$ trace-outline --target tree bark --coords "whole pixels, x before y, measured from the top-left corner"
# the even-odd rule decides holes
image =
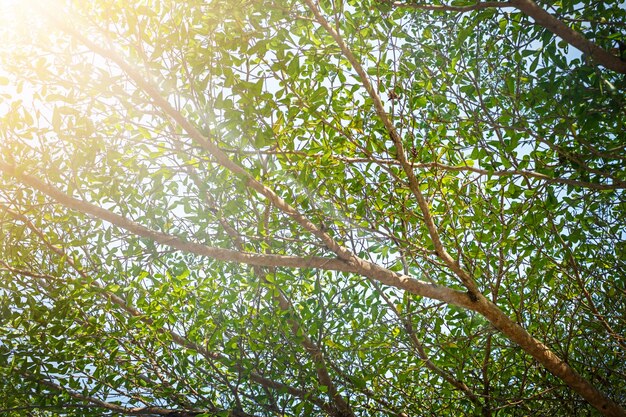
[[[626,61],[623,61],[620,57],[613,55],[606,50],[600,47],[540,7],[533,0],[511,0],[510,4],[525,14],[533,18],[536,24],[540,25],[579,50],[590,57],[594,63],[619,73],[626,73]]]

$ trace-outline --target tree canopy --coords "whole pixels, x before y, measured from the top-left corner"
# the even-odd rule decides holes
[[[621,1],[450,0],[188,0],[2,2],[0,44],[0,413],[4,416],[332,416],[626,416],[626,9]]]

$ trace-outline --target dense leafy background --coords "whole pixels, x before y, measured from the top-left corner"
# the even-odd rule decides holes
[[[160,91],[170,104],[249,173],[356,255],[389,269],[460,290],[465,289],[437,254],[417,203],[397,158],[397,150],[358,73],[305,3],[289,1],[96,1],[58,5],[57,13],[70,29],[33,10],[26,20],[7,21],[2,29],[0,161],[78,198],[185,241],[262,254],[335,257],[323,242],[250,187],[247,179],[224,168],[112,60],[97,53],[81,37],[113,51]],[[361,275],[305,268],[256,267],[180,252],[66,207],[4,172],[0,179],[0,414],[11,416],[131,414],[132,406],[202,411],[212,415],[334,415],[332,392],[320,381],[314,356],[320,353],[337,390],[357,416],[486,415],[595,415],[592,407],[477,313],[385,286]],[[406,8],[382,1],[320,3],[320,10],[358,59],[399,135],[445,247],[487,298],[617,403],[626,404],[626,230],[625,75],[604,69],[514,8],[489,8],[461,13]],[[625,41],[626,11],[620,1],[539,2],[538,4],[607,51]],[[105,410],[96,400],[123,408]]]

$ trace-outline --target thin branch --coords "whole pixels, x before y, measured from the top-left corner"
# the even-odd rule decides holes
[[[130,305],[120,297],[108,291],[97,282],[89,278],[87,273],[75,263],[72,257],[67,255],[62,249],[57,246],[52,245],[43,232],[32,223],[27,217],[4,206],[0,205],[5,212],[14,218],[22,222],[37,235],[50,250],[63,259],[91,286],[101,293],[103,297],[109,300],[131,316],[136,317],[150,326],[154,324],[153,320],[142,312]],[[294,388],[290,386],[267,378],[256,372],[250,372],[250,380],[268,388],[287,393],[298,398],[309,401],[328,413],[333,411],[330,406],[310,392]],[[200,345],[187,339],[174,331],[160,327],[156,330],[169,334],[173,342],[180,346],[197,352],[209,361],[228,359],[222,354],[213,352]],[[22,269],[12,267],[0,259],[0,265],[12,273],[31,277],[36,279],[53,280],[58,280],[59,278]]]
[[[467,165],[454,166],[436,162],[428,163],[412,163],[412,167],[416,169],[439,169],[444,171],[459,172],[469,172],[478,174],[482,176],[496,176],[500,177],[515,176],[537,179],[548,183],[555,184],[571,185],[577,187],[601,190],[626,189],[626,182],[615,181],[611,184],[592,183],[592,182],[576,180],[568,178],[552,177],[535,171],[519,170],[498,170],[492,171]],[[341,155],[333,154],[324,155],[318,154],[310,154],[304,151],[283,151],[273,150],[263,151],[259,150],[255,151],[247,151],[243,150],[229,149],[224,152],[236,154],[268,154],[272,155],[285,154],[293,154],[307,158],[331,158],[348,164],[369,163],[375,163],[381,165],[387,165],[400,166],[400,164],[396,159],[388,158],[364,157],[346,157]]]
[[[512,5],[508,2],[486,1],[488,2],[477,2],[473,5],[463,6],[437,5],[421,3],[411,3],[395,1],[384,1],[392,6],[399,8],[408,8],[422,10],[435,11],[458,12],[462,13],[489,8],[499,8],[512,7]]]
[[[308,330],[304,328],[300,322],[294,318],[297,317],[294,311],[292,303],[285,297],[281,290],[271,294],[272,298],[281,311],[291,313],[287,317],[293,335],[301,339],[301,343],[311,358],[315,366],[318,377],[318,382],[327,388],[327,392],[335,404],[341,416],[354,416],[354,413],[347,402],[338,391],[328,371],[322,350],[310,339]],[[245,251],[244,242],[240,235],[229,223],[226,218],[219,216],[219,222],[233,241],[237,249],[242,252]],[[188,165],[187,172],[197,186],[201,189],[201,180],[192,167]],[[253,273],[259,281],[267,283],[262,269],[258,266],[253,266]],[[202,193],[206,204],[213,209],[216,205],[209,193]],[[266,216],[263,221],[268,221]],[[270,207],[268,205],[267,214]]]
[[[592,313],[602,325],[610,336],[620,345],[622,349],[626,350],[626,341],[625,337],[617,333],[608,322],[605,316],[597,308],[592,296],[587,289],[584,281],[581,275],[578,262],[571,247],[563,238],[557,228],[557,226],[552,215],[548,213],[547,217],[554,235],[566,254],[567,258],[566,264],[573,270],[573,280],[577,283],[583,295],[587,301],[588,306]],[[572,276],[567,271],[563,271],[570,279]]]
[[[75,391],[66,388],[49,380],[36,378],[26,373],[25,377],[41,385],[53,390],[63,392],[72,398],[77,400],[86,402],[96,407],[101,408],[117,413],[127,415],[154,416],[181,417],[194,417],[203,414],[210,414],[214,415],[225,412],[230,416],[237,417],[256,417],[240,410],[224,410],[214,409],[210,410],[194,409],[170,409],[162,407],[151,406],[147,407],[125,407],[114,403],[103,401],[94,397],[81,394]]]
[[[375,281],[373,284],[388,306],[400,322],[407,333],[419,357],[423,362],[426,367],[441,377],[459,391],[463,392],[472,403],[479,408],[483,407],[478,396],[462,381],[456,378],[449,372],[439,367],[430,359],[416,333],[410,320],[407,320],[400,312],[389,297],[384,292]]]

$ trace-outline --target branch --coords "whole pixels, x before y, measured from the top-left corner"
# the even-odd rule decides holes
[[[59,247],[52,244],[41,230],[34,225],[27,217],[8,208],[0,203],[0,208],[5,212],[14,218],[22,222],[54,253],[61,258],[82,277],[85,282],[102,294],[102,296],[124,311],[131,316],[139,318],[146,324],[152,325],[153,321],[143,313],[127,303],[124,299],[108,291],[98,282],[90,278],[86,272],[74,262],[73,257],[68,255]],[[195,350],[207,359],[221,359],[220,355],[205,349],[190,342],[176,332],[163,330],[169,333],[173,341],[181,346]],[[10,267],[7,263],[1,262],[4,266],[12,272],[35,278],[49,279],[54,278],[48,275],[35,274],[29,271]],[[2,162],[0,160],[0,170],[2,170],[1,166]]]
[[[277,304],[281,311],[292,313],[286,316],[293,335],[301,339],[301,343],[305,350],[310,356],[315,366],[320,385],[326,386],[328,394],[333,401],[341,416],[355,416],[350,406],[338,391],[328,371],[322,350],[310,339],[308,329],[304,328],[301,322],[296,319],[297,315],[293,308],[292,303],[283,295],[282,290],[271,294],[272,299]],[[236,248],[240,251],[245,251],[244,242],[240,235],[229,223],[226,218],[219,216],[219,222],[233,241]],[[197,186],[201,189],[201,181],[199,177],[192,168],[191,165],[186,165],[187,172]],[[257,266],[253,266],[253,272],[255,276],[259,281],[267,283],[262,269]],[[211,208],[215,208],[215,203],[209,193],[203,193],[203,197],[207,205]]]
[[[535,338],[523,328],[512,320],[495,304],[480,295],[475,311],[482,315],[511,340],[520,346],[550,372],[564,382],[604,415],[614,417],[626,417],[626,411],[618,404],[596,388],[578,373],[566,362],[558,356],[547,346]]]
[[[131,316],[139,319],[150,326],[154,324],[153,320],[142,312],[130,305],[120,297],[104,289],[97,281],[90,279],[85,271],[75,263],[72,257],[67,255],[62,249],[51,244],[43,232],[32,223],[27,217],[0,204],[0,208],[14,218],[21,221],[38,236],[49,249],[62,258],[91,286],[100,292],[102,296],[112,302]],[[329,405],[309,392],[292,387],[264,377],[256,372],[250,372],[250,380],[267,388],[271,388],[310,402],[330,414],[333,410]],[[169,334],[173,342],[182,347],[187,348],[198,353],[209,361],[216,360],[228,360],[223,354],[213,352],[169,329],[158,327],[157,331]],[[36,279],[53,280],[59,280],[60,278],[12,267],[0,259],[0,264],[7,270],[13,273],[31,277]]]
[[[393,302],[382,290],[378,284],[374,282],[373,284],[388,306],[400,322],[407,333],[419,357],[423,362],[425,366],[461,392],[477,407],[483,408],[483,405],[477,395],[462,381],[458,379],[448,371],[439,367],[431,360],[418,337],[410,320],[406,319],[400,312]]]
[[[113,62],[120,67],[125,74],[137,85],[139,89],[149,96],[155,106],[182,128],[197,145],[214,157],[215,161],[239,177],[245,179],[245,184],[268,199],[275,206],[298,223],[303,228],[321,240],[327,248],[337,254],[340,259],[352,263],[364,263],[346,248],[338,243],[327,233],[311,221],[272,190],[254,178],[246,169],[230,159],[226,153],[216,144],[206,137],[182,114],[164,97],[157,87],[113,50],[102,47],[86,38],[81,32],[70,26],[68,22],[73,21],[68,17],[61,19],[57,10],[46,9],[47,15],[55,25],[78,40],[93,52]]]
[[[115,63],[152,99],[153,103],[175,122],[189,135],[191,139],[214,157],[216,161],[236,175],[245,179],[247,186],[263,195],[275,206],[298,223],[302,227],[320,239],[328,249],[336,253],[340,259],[283,257],[273,254],[273,262],[267,262],[267,255],[248,254],[212,248],[196,244],[185,244],[179,249],[220,259],[215,256],[228,254],[229,260],[262,266],[283,266],[301,268],[316,268],[357,273],[415,294],[431,298],[462,307],[470,308],[473,298],[464,293],[445,287],[436,285],[398,274],[380,266],[357,257],[345,247],[339,244],[326,232],[317,226],[274,192],[258,181],[242,167],[230,159],[225,152],[207,138],[163,97],[158,89],[114,51],[99,46],[88,39],[79,31],[71,27],[68,22],[74,21],[68,17],[61,20],[58,10],[47,9],[48,16],[56,26],[65,31],[80,41],[95,53]],[[161,239],[160,243],[172,246],[172,236],[150,231],[149,234]],[[426,208],[429,222],[434,227],[426,202],[422,195],[422,206]],[[383,111],[382,104],[366,78],[367,85],[377,99],[378,104]],[[107,211],[94,206],[96,211]],[[414,185],[419,186],[413,174]],[[140,225],[143,232],[149,230]],[[203,253],[193,252],[193,249],[199,250]],[[454,269],[455,264],[448,255]],[[207,253],[207,249],[212,249],[211,254]],[[366,76],[361,67],[361,75]],[[239,259],[235,259],[232,255],[238,255]],[[390,124],[389,118],[385,118],[386,122]],[[417,192],[421,195],[418,187]]]
[[[366,72],[356,57],[344,41],[342,37],[330,24],[321,13],[318,7],[310,0],[304,0],[318,22],[333,38],[346,58],[357,73],[362,84],[373,102],[376,113],[382,122],[389,136],[396,148],[396,153],[394,157],[399,163],[408,179],[409,187],[416,199],[432,242],[439,257],[456,275],[469,291],[471,297],[475,298],[480,292],[474,280],[446,250],[440,238],[438,230],[430,211],[429,205],[420,188],[420,183],[415,174],[411,164],[407,159],[401,137],[385,110],[381,99],[372,85]]]
[[[610,336],[626,351],[626,338],[615,331],[609,323],[606,318],[598,309],[592,295],[588,291],[580,270],[579,263],[576,258],[575,251],[563,238],[560,233],[552,215],[548,213],[547,217],[550,223],[551,228],[556,239],[563,249],[568,259],[564,264],[569,266],[572,270],[573,276],[566,269],[562,267],[562,271],[567,277],[576,282],[587,301],[588,306],[592,313],[600,322]],[[558,264],[557,260],[552,261]]]
[[[159,416],[174,417],[194,417],[203,414],[217,415],[219,413],[226,412],[229,416],[238,417],[255,417],[240,410],[224,410],[214,409],[210,410],[190,409],[171,409],[153,406],[147,407],[125,407],[118,404],[107,402],[90,396],[84,395],[72,390],[63,387],[51,381],[44,379],[37,379],[28,374],[23,375],[32,380],[38,384],[54,390],[64,392],[72,398],[89,403],[96,407],[105,409],[117,413],[127,415]]]
[[[269,267],[316,268],[346,272],[357,272],[356,268],[343,260],[317,257],[301,257],[252,253],[212,247],[196,243],[184,241],[178,237],[153,230],[117,214],[90,203],[71,197],[52,185],[48,185],[35,177],[22,173],[15,167],[0,161],[0,171],[14,177],[19,181],[47,195],[68,208],[88,214],[131,232],[136,235],[182,251],[208,257],[217,260]]]
[[[343,40],[340,34],[335,31],[312,0],[304,0],[320,25],[330,34],[340,48],[343,54],[358,74],[362,84],[373,102],[375,110],[385,127],[397,150],[395,156],[409,180],[409,187],[413,193],[423,214],[426,225],[438,255],[446,264],[461,280],[468,289],[471,303],[466,307],[481,314],[490,321],[493,325],[510,339],[520,346],[553,374],[561,379],[601,412],[608,416],[621,416],[626,417],[626,411],[618,404],[599,391],[545,345],[534,337],[518,324],[511,320],[498,306],[487,299],[478,291],[475,281],[448,253],[443,246],[433,219],[430,213],[429,206],[420,189],[420,185],[412,169],[411,164],[407,161],[401,137],[385,111],[382,101],[370,82],[367,74],[358,60]]]
[[[571,28],[563,22],[540,7],[532,0],[510,0],[507,2],[497,2],[493,1],[479,2],[473,5],[465,6],[433,5],[421,3],[410,3],[381,0],[394,7],[415,9],[420,10],[456,12],[462,13],[489,8],[501,8],[510,7],[515,8],[528,16],[533,18],[536,24],[545,28],[583,53],[587,55],[596,63],[606,68],[619,73],[626,73],[626,61],[602,48]]]
[[[393,7],[402,8],[409,8],[421,10],[458,12],[462,13],[489,8],[498,8],[513,7],[509,2],[498,2],[494,1],[480,2],[476,2],[474,5],[464,6],[436,5],[420,3],[408,3],[395,1],[384,1]]]
[[[609,69],[619,73],[626,73],[626,62],[602,48],[598,46],[537,5],[533,0],[510,0],[510,4],[522,12],[534,19],[536,24],[540,25],[593,59],[594,62]]]
[[[412,163],[413,169],[438,169],[446,171],[459,172],[469,172],[484,176],[496,176],[500,177],[515,176],[537,179],[552,184],[560,184],[592,189],[597,190],[603,190],[626,189],[626,182],[613,180],[613,184],[605,184],[576,180],[568,178],[552,177],[548,175],[533,171],[514,169],[516,170],[500,170],[492,171],[467,165],[456,166],[435,162],[428,163]],[[332,158],[336,160],[350,164],[365,163],[375,163],[379,165],[387,165],[400,166],[400,164],[396,159],[388,158],[364,157],[347,157],[335,154],[324,155],[320,154],[310,154],[304,151],[280,151],[276,150],[260,151],[250,151],[229,149],[224,152],[236,154],[257,154],[257,153],[270,155],[287,154],[292,154],[308,158]]]
[[[24,173],[0,160],[0,171],[37,190],[47,195],[68,208],[99,218],[137,235],[184,252],[208,257],[216,260],[236,262],[246,264],[270,267],[308,268],[356,273],[376,280],[384,284],[408,291],[413,294],[435,299],[462,307],[471,308],[473,301],[467,294],[450,288],[419,280],[409,276],[396,273],[373,263],[357,258],[358,262],[350,264],[342,260],[316,257],[302,257],[249,253],[211,247],[196,243],[186,242],[177,237],[152,230],[112,212],[92,204],[67,195],[54,186],[49,185],[34,177]]]
[[[211,247],[196,243],[186,242],[177,237],[153,230],[93,204],[75,198],[67,195],[57,188],[47,184],[35,177],[24,173],[13,166],[0,160],[0,171],[37,190],[47,195],[66,207],[95,217],[113,224],[134,234],[181,251],[207,257],[218,260],[269,267],[307,268],[355,273],[374,279],[384,284],[408,291],[413,294],[435,299],[462,307],[471,308],[473,303],[472,298],[465,293],[450,288],[419,280],[409,276],[396,273],[373,263],[358,258],[351,264],[339,259],[334,259],[315,257],[301,257],[240,252],[226,249]]]

